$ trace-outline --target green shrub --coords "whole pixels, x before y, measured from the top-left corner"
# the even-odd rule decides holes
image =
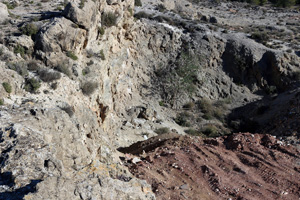
[[[115,26],[117,21],[117,16],[112,12],[106,12],[108,13],[103,13],[101,17],[101,21],[102,25],[108,27]]]
[[[103,50],[100,50],[99,57],[102,59],[100,60],[105,60],[105,58],[106,60],[105,55]]]
[[[163,134],[170,133],[170,129],[166,127],[164,127],[156,129],[153,131],[159,135]]]
[[[66,55],[68,55],[66,56],[74,60],[78,60],[78,58],[72,51],[68,51]]]
[[[196,136],[200,136],[204,137],[206,135],[203,135],[201,131],[194,129],[190,129],[183,131],[189,135]]]
[[[165,106],[165,103],[163,101],[159,101],[159,105],[161,106]]]
[[[0,106],[3,105],[4,105],[4,100],[2,99],[0,99]]]
[[[269,40],[269,37],[267,33],[265,32],[254,32],[253,34],[252,32],[251,38],[257,41],[257,42],[264,43]]]
[[[209,137],[215,137],[219,136],[219,132],[217,127],[213,125],[208,125],[202,130],[203,134],[204,134]]]
[[[99,34],[102,36],[105,34],[105,30],[104,27],[98,27]]]
[[[45,82],[51,82],[57,80],[61,78],[61,74],[60,73],[55,71],[51,71],[47,69],[40,69],[38,73],[41,80]]]
[[[25,52],[25,48],[20,45],[17,45],[14,49],[14,53],[16,54],[20,54],[22,58],[23,57],[24,57],[26,50]]]
[[[28,92],[35,93],[40,87],[41,86],[38,80],[34,78],[29,78],[31,79],[26,79],[24,89]]]
[[[89,96],[93,93],[94,93],[94,91],[98,88],[98,84],[94,82],[88,81],[89,82],[84,82],[86,83],[82,84],[81,89],[84,95]]]
[[[143,11],[141,11],[135,14],[134,15],[135,18],[138,19],[146,18],[146,19],[151,17],[151,15]]]
[[[69,77],[72,75],[72,74],[69,68],[64,64],[59,64],[61,65],[57,65],[55,68],[56,70],[62,73],[63,73]]]
[[[30,24],[27,24],[24,26],[20,28],[20,31],[23,32],[21,33],[29,36],[33,36],[36,35],[38,31],[38,27],[34,24],[32,23],[28,23]]]
[[[82,75],[84,76],[90,73],[90,68],[87,67],[82,70]]]
[[[183,105],[184,110],[185,109],[190,110],[194,108],[195,106],[196,105],[192,102],[189,102]]]
[[[132,17],[133,15],[133,9],[129,7],[128,10],[128,11]]]
[[[12,88],[10,84],[7,82],[3,82],[2,85],[3,87],[7,93],[11,93],[12,92]]]
[[[141,0],[135,0],[134,3],[135,6],[140,7],[142,6],[142,4]]]
[[[208,99],[204,98],[202,100],[198,101],[198,106],[204,114],[209,114],[207,113],[212,114],[213,112],[213,107],[211,103]]]
[[[178,125],[182,126],[187,127],[191,126],[190,121],[191,115],[187,112],[183,112],[178,114],[177,115],[175,119],[175,121]]]
[[[7,3],[9,2],[2,2],[6,5],[7,9],[15,9],[13,8],[17,7],[17,3],[13,2]]]
[[[81,0],[79,4],[79,8],[82,9],[84,7],[85,3],[86,0]]]

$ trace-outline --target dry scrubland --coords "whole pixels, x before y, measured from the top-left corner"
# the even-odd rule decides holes
[[[300,198],[299,184],[300,88],[300,20],[299,1],[293,0],[256,1],[188,0],[177,1],[171,0],[70,0],[6,1],[0,0],[0,199],[200,199],[291,199]]]

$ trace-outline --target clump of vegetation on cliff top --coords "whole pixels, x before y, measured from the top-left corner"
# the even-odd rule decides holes
[[[115,26],[117,22],[117,16],[112,12],[106,12],[108,13],[103,13],[101,17],[101,21],[102,25],[106,26],[107,27]]]

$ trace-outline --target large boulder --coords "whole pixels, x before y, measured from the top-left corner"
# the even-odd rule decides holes
[[[99,5],[97,1],[87,0],[85,3],[77,5],[76,3],[71,2],[68,4],[63,12],[63,14],[65,17],[84,29],[89,30],[94,27],[99,23],[100,18],[98,13],[99,11]]]
[[[8,9],[7,11],[7,6],[4,4],[0,2],[0,21],[1,23],[5,21],[9,16]]]
[[[63,52],[71,51],[76,54],[82,51],[85,47],[87,43],[87,31],[78,27],[78,26],[71,21],[65,18],[56,18],[50,23],[42,28],[37,37],[36,44],[38,51],[38,55],[45,59],[53,64],[57,64],[57,62],[61,62],[61,58],[64,57]]]

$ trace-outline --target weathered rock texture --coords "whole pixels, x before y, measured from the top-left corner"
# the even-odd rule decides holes
[[[27,5],[27,1],[17,1],[17,7],[10,10],[9,23],[1,23],[0,42],[0,80],[2,80],[0,88],[1,101],[0,112],[0,198],[6,199],[156,199],[151,188],[145,181],[133,177],[119,160],[119,153],[116,149],[156,135],[155,130],[162,127],[170,128],[174,132],[185,134],[186,128],[178,125],[174,119],[183,105],[189,102],[196,102],[204,98],[214,101],[227,99],[231,100],[230,108],[235,108],[261,98],[272,88],[286,95],[289,89],[297,86],[296,76],[298,57],[293,53],[284,53],[280,50],[274,50],[257,43],[245,34],[232,31],[226,33],[218,22],[231,22],[216,16],[204,16],[205,12],[214,13],[206,7],[202,14],[196,10],[202,6],[196,6],[187,1],[143,1],[143,7],[134,8],[134,1],[108,0],[71,0],[62,11],[58,11],[64,1],[41,1],[41,7],[37,4]],[[164,83],[169,80],[160,74],[169,74],[177,64],[180,57],[184,52],[190,52],[198,62],[195,77],[195,90],[193,94],[183,93],[172,106],[165,98],[173,95],[171,91],[164,91]],[[59,79],[42,83],[40,69],[52,72],[56,70],[62,72]],[[200,116],[197,126],[212,124],[222,125],[226,121],[202,119],[202,112],[198,110],[195,115]],[[30,36],[22,34],[19,29],[31,23],[37,27],[38,32]],[[24,90],[30,80],[37,80],[41,87],[31,93]],[[115,24],[103,24],[103,17],[109,12]],[[173,12],[161,12],[155,7],[162,3]],[[134,19],[134,12],[145,11],[146,18]],[[12,89],[9,93],[2,85],[3,81],[9,83]]]

